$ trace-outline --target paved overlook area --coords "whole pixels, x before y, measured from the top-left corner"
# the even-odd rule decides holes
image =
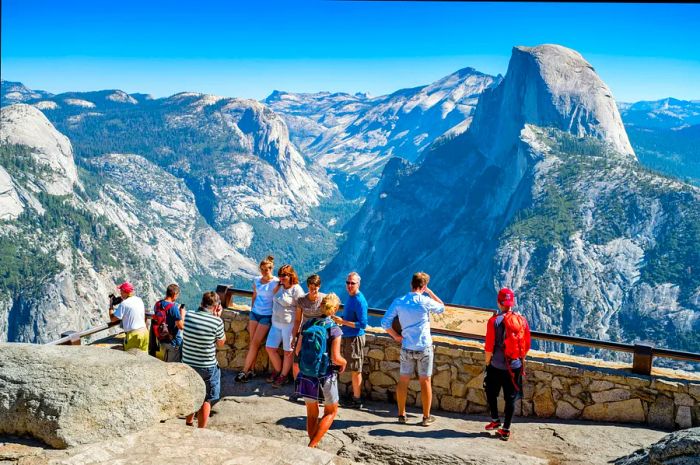
[[[331,430],[321,443],[319,452],[306,449],[305,408],[301,402],[295,404],[287,400],[291,386],[276,391],[258,378],[247,384],[240,385],[233,382],[234,372],[225,370],[222,389],[223,398],[214,409],[209,430],[198,430],[184,426],[184,420],[170,420],[157,426],[150,432],[133,433],[127,436],[65,450],[47,450],[34,443],[16,439],[0,438],[0,464],[38,465],[43,464],[104,464],[111,463],[174,464],[211,463],[246,464],[250,463],[285,464],[335,463],[456,465],[461,464],[543,464],[548,465],[603,464],[658,441],[666,432],[633,426],[561,421],[541,421],[516,417],[511,441],[503,442],[492,437],[482,429],[488,419],[478,415],[461,415],[436,412],[437,422],[429,428],[419,427],[420,413],[417,409],[409,410],[409,425],[399,425],[396,421],[395,404],[370,401],[362,411],[341,408]],[[156,437],[163,437],[170,446],[155,448],[151,445]]]

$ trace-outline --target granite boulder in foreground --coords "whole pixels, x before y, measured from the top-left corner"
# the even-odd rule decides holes
[[[203,402],[205,388],[202,380],[195,371],[183,364],[167,364],[138,351],[124,352],[93,347],[54,346],[10,343],[0,345],[0,433],[34,437],[53,447],[61,448],[94,442],[139,431],[159,422],[193,412]]]
[[[700,428],[691,428],[674,432],[666,436],[654,444],[615,461],[615,465],[700,465]]]

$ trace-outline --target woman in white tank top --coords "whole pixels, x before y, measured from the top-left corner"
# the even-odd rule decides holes
[[[243,370],[239,372],[235,379],[238,382],[247,382],[255,375],[253,371],[259,348],[266,337],[270,328],[272,312],[274,291],[279,281],[278,277],[273,276],[274,260],[273,256],[269,256],[260,262],[260,268],[261,276],[254,279],[253,286],[253,294],[251,306],[250,319],[248,324],[249,344],[249,348],[245,360]]]

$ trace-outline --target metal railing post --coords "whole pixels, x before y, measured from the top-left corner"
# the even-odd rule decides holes
[[[633,363],[632,371],[637,374],[647,375],[651,375],[653,356],[653,346],[646,344],[634,344]]]

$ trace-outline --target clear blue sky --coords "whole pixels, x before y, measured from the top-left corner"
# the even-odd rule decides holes
[[[60,0],[2,0],[2,79],[21,81],[32,88],[55,92],[117,88],[130,92],[146,92],[160,98],[183,90],[261,99],[275,89],[299,92],[332,91],[367,91],[375,95],[431,82],[468,65],[489,74],[505,73],[513,45],[561,44],[579,51],[592,64],[620,102],[671,97],[700,100],[700,5],[493,3],[308,1],[304,2],[235,1],[121,0],[117,2]]]

